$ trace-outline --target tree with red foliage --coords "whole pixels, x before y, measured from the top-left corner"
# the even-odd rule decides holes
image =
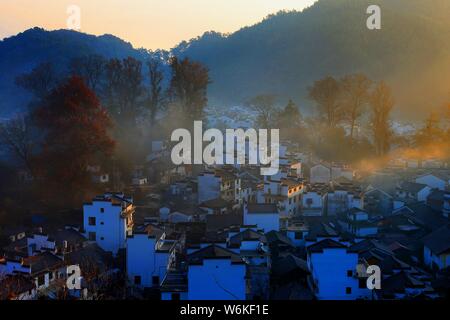
[[[41,151],[37,160],[41,181],[45,182],[45,188],[48,193],[49,199],[55,200],[55,196],[64,201],[79,201],[85,193],[91,182],[87,167],[100,163],[112,154],[115,143],[110,137],[108,133],[111,122],[106,110],[102,107],[94,92],[90,90],[80,77],[73,76],[56,88],[45,98],[43,103],[34,113],[34,117],[37,127],[41,129],[44,135],[42,140]]]

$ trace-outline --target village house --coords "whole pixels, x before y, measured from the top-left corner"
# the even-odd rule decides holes
[[[232,203],[231,203],[220,198],[208,200],[199,205],[199,209],[206,213],[207,214],[225,214],[230,211],[231,211]]]
[[[170,254],[176,243],[175,241],[166,241],[164,238],[164,231],[150,225],[139,232],[135,232],[127,237],[126,266],[128,280],[131,285],[143,288],[158,287],[165,276],[169,261]]]
[[[360,298],[364,298],[360,291],[359,284],[359,280],[357,276],[358,254],[349,249],[345,244],[329,239],[325,239],[312,245],[307,248],[307,264],[311,274],[309,281],[310,286],[313,293],[318,300],[354,300]]]
[[[328,184],[332,179],[331,173],[331,169],[329,166],[322,164],[316,164],[310,168],[310,182],[311,184],[320,183]]]
[[[331,180],[334,181],[338,180],[339,178],[343,178],[349,180],[347,181],[352,181],[355,175],[355,171],[350,167],[348,165],[340,164],[333,164],[331,167]]]
[[[427,236],[423,239],[424,247],[424,261],[425,265],[432,269],[442,269],[446,268],[450,266],[450,225],[446,225],[436,230]]]
[[[265,236],[262,232],[252,228],[241,227],[237,232],[230,230],[227,237],[227,248],[230,250],[239,254],[247,264],[247,295],[246,300],[262,299],[269,299],[270,283],[270,273],[271,263],[269,250],[267,246]]]
[[[363,203],[360,194],[361,193],[360,189],[351,183],[333,183],[332,188],[326,195],[326,212],[328,216],[336,216],[336,215],[347,211],[352,208],[363,208]]]
[[[165,283],[165,289],[163,293],[163,299],[174,300],[184,298],[188,300],[246,300],[246,264],[238,254],[222,247],[213,244],[200,249],[187,255],[188,270],[186,275],[187,279],[183,279],[179,274],[177,279],[172,279],[172,284]],[[185,294],[181,295],[182,286],[187,281],[187,290]],[[178,283],[174,283],[174,280],[178,280]],[[168,291],[172,287],[172,292]]]
[[[301,197],[301,209],[300,211],[302,216],[325,216],[325,210],[326,196],[329,189],[327,184],[315,184],[313,185],[307,185]]]
[[[397,186],[396,195],[397,197],[406,201],[412,201],[425,202],[427,198],[431,191],[431,189],[428,185],[412,182],[403,182],[398,188]]]
[[[414,298],[423,299],[437,299],[439,296],[432,287],[430,279],[424,279],[408,272],[401,271],[382,280],[381,285],[381,290],[377,290],[375,293],[378,299],[387,300],[416,299]]]
[[[31,278],[38,293],[43,294],[44,292],[49,290],[50,286],[56,282],[60,278],[65,279],[66,271],[66,267],[63,259],[49,252],[44,252],[36,255],[24,258],[20,261],[4,258],[0,258],[0,274],[3,275],[18,275],[16,274],[26,275]]]
[[[280,231],[280,216],[278,208],[276,204],[249,204],[244,206],[244,216],[243,220],[245,226],[254,225],[259,229],[264,230],[265,233],[272,231]]]
[[[106,193],[102,196],[99,196],[93,199],[91,203],[85,203],[83,206],[83,213],[84,233],[88,240],[97,242],[101,248],[116,255],[121,249],[125,249],[126,245],[126,237],[132,231],[133,223],[133,215],[135,210],[132,199],[127,197],[122,193]]]
[[[200,204],[206,201],[221,198],[227,201],[231,201],[235,205],[241,205],[241,179],[234,173],[230,170],[218,170],[204,172],[197,177],[198,185],[198,203]]]
[[[443,191],[445,190],[448,185],[449,187],[450,178],[447,174],[441,173],[426,173],[415,178],[415,182],[420,184],[424,184],[428,186],[432,189],[437,189]]]
[[[363,193],[363,207],[371,216],[375,216],[380,215],[386,216],[391,214],[393,210],[397,209],[394,204],[395,202],[394,197],[381,189],[375,188],[370,188]]]
[[[257,201],[261,203],[277,204],[279,208],[281,218],[285,220],[290,217],[299,213],[301,202],[301,195],[303,192],[303,181],[292,177],[287,176],[287,172],[284,167],[283,169],[279,171],[277,175],[269,176],[265,176],[264,183],[264,189],[258,194]]]
[[[41,228],[40,233],[35,233],[31,235],[32,236],[26,238],[27,240],[28,256],[31,256],[36,255],[40,253],[48,251],[49,252],[55,252],[56,248],[56,244],[54,240],[49,237],[49,235],[43,233]]]
[[[340,222],[342,225],[344,230],[352,234],[356,237],[362,238],[364,237],[373,236],[378,233],[378,228],[376,222],[370,221],[368,212],[358,208],[352,208],[343,216],[345,217],[340,218]]]

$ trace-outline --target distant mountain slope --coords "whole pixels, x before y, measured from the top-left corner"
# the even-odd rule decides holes
[[[210,92],[216,103],[236,102],[262,92],[269,92],[295,98],[303,107],[311,104],[305,99],[307,86],[320,77],[327,75],[339,75],[355,72],[363,72],[375,79],[386,79],[395,88],[399,109],[412,118],[411,111],[421,114],[433,106],[438,106],[445,100],[450,101],[450,20],[448,16],[450,9],[450,0],[321,0],[302,12],[281,13],[270,17],[258,24],[243,29],[227,37],[209,33],[188,43],[182,43],[176,52],[204,62],[210,68],[213,81]],[[371,31],[366,28],[366,9],[371,4],[379,4],[382,10],[382,30]]]
[[[99,54],[109,58],[118,57],[118,58],[130,56],[137,58],[143,59],[149,54],[144,50],[137,50],[133,48],[131,44],[111,35],[95,36],[68,30],[46,31],[40,28],[34,28],[28,30],[13,37],[7,38],[0,42],[0,117],[9,115],[13,112],[22,110],[27,103],[29,97],[26,92],[15,85],[15,78],[19,75],[30,71],[32,68],[41,63],[51,61],[59,72],[64,73],[67,69],[72,58],[90,54]]]
[[[260,93],[275,93],[286,99],[291,97],[305,110],[312,111],[312,103],[306,99],[306,88],[315,80],[327,75],[340,75],[362,71],[374,79],[384,79],[394,88],[399,112],[410,119],[421,117],[433,107],[438,107],[445,101],[450,101],[450,20],[448,16],[450,1],[446,0],[319,0],[316,4],[302,12],[286,12],[271,16],[256,25],[244,28],[228,36],[210,32],[196,39],[182,43],[172,50],[174,55],[187,56],[205,63],[210,69],[212,82],[209,92],[210,103],[220,107],[240,103],[247,98]],[[63,30],[50,32],[35,28],[0,42],[0,118],[20,109],[28,99],[26,93],[15,86],[14,77],[29,70],[40,62],[54,61],[60,70],[64,70],[71,58],[90,53],[97,53],[109,57],[120,57],[131,56],[141,59],[147,59],[151,53],[144,50],[135,50],[130,44],[110,35],[97,37],[76,32]],[[382,30],[371,31],[366,28],[366,8],[371,4],[379,4],[382,9]]]

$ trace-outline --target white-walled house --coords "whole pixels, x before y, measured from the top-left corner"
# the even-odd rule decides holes
[[[445,178],[440,176],[441,175],[430,173],[416,177],[415,181],[416,183],[423,184],[428,186],[433,189],[436,189],[444,191],[445,189],[449,184],[449,178]]]
[[[286,167],[282,167],[278,172],[278,173],[272,176],[265,176],[264,179],[263,190],[259,190],[257,193],[257,197],[256,202],[260,203],[277,204],[279,209],[280,215],[283,221],[284,226],[287,218],[297,215],[299,213],[301,205],[301,195],[303,192],[304,188],[302,180],[288,175],[289,169]]]
[[[38,254],[45,251],[53,251],[53,253],[56,249],[56,244],[54,240],[50,239],[48,235],[43,233],[35,233],[28,237],[27,236],[27,241],[28,255],[30,256]]]
[[[30,276],[35,285],[35,287],[38,292],[46,289],[59,278],[61,274],[65,277],[66,273],[66,267],[63,260],[57,256],[49,252],[43,251],[45,252],[25,258],[20,261],[0,258],[0,275],[12,275],[21,274]]]
[[[324,184],[316,184],[312,185],[308,185],[306,186],[301,198],[301,216],[323,216],[325,213],[326,195],[328,191],[328,185]]]
[[[305,192],[302,196],[302,201],[301,214],[304,216],[323,216],[324,214],[324,195],[317,191],[307,191],[309,192]]]
[[[336,180],[340,178],[344,178],[350,181],[352,181],[354,177],[355,173],[350,167],[343,165],[333,165],[331,168],[331,180]]]
[[[133,225],[133,217],[134,211],[133,200],[120,193],[107,193],[102,196],[94,198],[91,203],[85,203],[83,206],[83,211],[84,233],[89,241],[94,241],[104,250],[112,253],[116,256],[120,249],[126,248],[126,241],[127,235],[131,233]]]
[[[424,238],[424,263],[430,268],[444,269],[450,266],[450,224],[436,230]]]
[[[310,169],[310,183],[314,184],[317,183],[328,183],[332,180],[331,173],[331,168],[323,164],[319,164],[312,166]]]
[[[369,216],[368,212],[358,208],[351,208],[347,213],[345,218],[340,221],[346,231],[351,233],[357,237],[362,237],[373,236],[378,233],[378,228],[376,223],[369,221]]]
[[[198,203],[200,204],[206,201],[221,198],[227,201],[229,201],[236,205],[241,204],[241,179],[237,175],[230,171],[215,169],[217,170],[205,172],[197,176],[198,188]]]
[[[146,288],[154,287],[158,287],[164,278],[165,277],[171,252],[176,243],[171,241],[165,241],[159,237],[163,235],[156,231],[149,232],[135,233],[127,238],[126,267],[127,275],[129,283],[134,286]]]
[[[432,189],[427,185],[413,182],[404,182],[396,189],[396,196],[401,199],[408,200],[412,201],[425,202],[430,193]]]
[[[248,204],[244,206],[244,225],[250,226],[251,225],[256,225],[258,229],[264,230],[265,233],[272,231],[279,231],[280,227],[280,215],[276,204]]]
[[[340,213],[345,212],[354,207],[358,208],[362,208],[363,204],[362,199],[359,194],[355,194],[352,190],[338,189],[334,189],[336,190],[328,192],[326,196],[327,210],[327,216],[334,216]]]
[[[373,215],[382,215],[386,216],[391,214],[393,210],[397,209],[405,204],[398,204],[401,202],[399,201],[396,202],[392,195],[380,189],[376,188],[370,187],[363,194],[363,204],[362,208],[363,208],[368,212]]]
[[[246,300],[246,288],[247,284],[246,277],[246,265],[239,255],[222,247],[214,245],[210,245],[188,255],[188,270],[187,274],[188,288],[187,296],[188,300]]]
[[[353,300],[365,297],[359,287],[359,280],[357,276],[358,254],[350,250],[346,245],[330,239],[326,239],[311,245],[307,249],[307,261],[308,267],[311,273],[310,284],[312,290],[318,300]]]

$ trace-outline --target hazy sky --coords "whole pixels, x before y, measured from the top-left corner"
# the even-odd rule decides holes
[[[251,25],[258,22],[269,14],[284,9],[290,10],[295,9],[300,10],[312,4],[317,0],[0,0],[0,39],[19,33],[31,27],[37,26],[52,30],[56,29],[67,28],[67,7],[72,4],[77,5],[81,8],[81,31],[98,35],[106,33],[112,34],[131,42],[134,46],[152,49],[161,48],[167,49],[173,47],[181,41],[190,39],[211,30],[226,33],[235,31],[244,26]]]

